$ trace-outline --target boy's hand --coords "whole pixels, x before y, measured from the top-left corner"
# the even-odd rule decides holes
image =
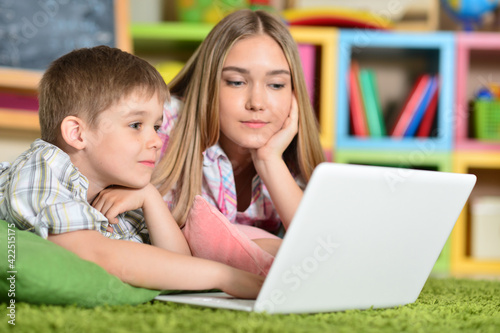
[[[110,224],[114,224],[118,223],[117,215],[143,207],[146,199],[151,190],[157,191],[152,184],[148,184],[146,187],[138,189],[124,187],[118,186],[105,189],[99,193],[92,203],[92,206],[101,212],[108,220]],[[113,230],[113,226],[108,226],[107,231],[112,232]]]
[[[108,219],[109,223],[107,231],[113,232],[113,224],[118,223],[117,215],[141,208],[144,216],[144,220],[150,236],[150,240],[152,245],[174,252],[190,256],[191,254],[189,247],[178,225],[172,216],[160,193],[151,183],[142,188],[137,189],[118,186],[105,189],[99,193],[92,203],[92,206],[97,209]]]
[[[264,282],[265,278],[261,276],[231,267],[227,266],[225,268],[228,270],[220,280],[220,281],[224,283],[220,288],[223,291],[229,294],[238,298],[249,299],[256,299]]]

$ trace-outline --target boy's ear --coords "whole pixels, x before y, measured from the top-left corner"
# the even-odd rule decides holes
[[[83,120],[75,116],[68,116],[64,118],[61,124],[61,135],[65,143],[74,148],[80,150],[85,148],[85,142],[83,133],[84,131],[84,124]]]

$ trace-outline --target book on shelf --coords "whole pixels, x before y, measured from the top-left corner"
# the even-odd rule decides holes
[[[427,74],[423,74],[418,77],[409,94],[403,106],[391,131],[391,135],[394,137],[403,137],[410,124],[419,104],[420,104],[425,93],[426,88],[432,75]]]
[[[361,92],[369,133],[371,137],[382,137],[386,135],[386,131],[377,88],[374,71],[369,69],[360,69],[359,77]]]
[[[350,116],[352,128],[352,135],[360,137],[365,137],[369,135],[369,132],[365,115],[364,105],[363,104],[359,79],[359,67],[358,62],[352,61],[350,66],[349,73],[348,81],[349,85],[349,94]]]
[[[4,128],[17,130],[16,129],[35,131],[39,130],[38,114],[37,112],[39,107],[38,100],[35,92],[30,92],[8,88],[0,90],[0,128],[2,128],[1,133]]]
[[[423,96],[420,102],[417,106],[414,114],[409,124],[407,129],[404,134],[404,137],[414,137],[422,121],[424,116],[428,111],[430,103],[437,91],[438,81],[437,76],[432,76],[429,80],[423,94]]]
[[[39,107],[38,102],[36,95],[32,94],[33,95],[28,94],[9,92],[5,91],[0,91],[0,109],[10,110],[29,111],[37,112]]]
[[[301,61],[307,90],[312,105],[314,105],[315,97],[315,82],[316,72],[315,74],[316,66],[316,46],[311,44],[298,44],[298,48],[299,54]]]
[[[440,77],[436,76],[436,90],[426,110],[421,123],[417,131],[416,136],[419,137],[429,137],[431,134],[431,130],[436,117],[439,95],[439,78]]]

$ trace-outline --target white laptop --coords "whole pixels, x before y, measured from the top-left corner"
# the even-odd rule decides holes
[[[309,313],[339,311],[351,309],[384,308],[408,304],[417,299],[476,182],[475,175],[409,169],[329,163],[322,163],[315,170],[268,275],[256,300],[236,299],[224,293],[207,293],[160,295],[156,299],[166,301],[237,310],[276,313]]]

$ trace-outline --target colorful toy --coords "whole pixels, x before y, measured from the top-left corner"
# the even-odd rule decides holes
[[[440,0],[443,6],[451,17],[458,21],[462,22],[465,31],[473,31],[474,25],[480,25],[483,15],[494,10],[499,4],[499,0]]]
[[[500,83],[490,82],[485,87],[481,87],[476,93],[476,97],[477,99],[486,100],[500,100]]]
[[[216,23],[220,21],[223,17],[232,12],[239,9],[248,8],[250,4],[245,0],[177,0],[177,7],[180,20],[187,22],[195,22]]]
[[[318,8],[310,7],[312,8],[295,8],[284,10],[281,14],[287,22],[291,25],[331,26],[345,28],[381,29],[382,30],[391,29],[393,25],[392,21],[386,18],[369,11],[353,9],[332,7]]]
[[[488,88],[496,99],[500,99],[500,83],[492,82],[491,81],[488,85]]]
[[[491,100],[495,97],[494,96],[490,90],[486,88],[482,88],[477,91],[476,96],[477,99],[486,100]]]

